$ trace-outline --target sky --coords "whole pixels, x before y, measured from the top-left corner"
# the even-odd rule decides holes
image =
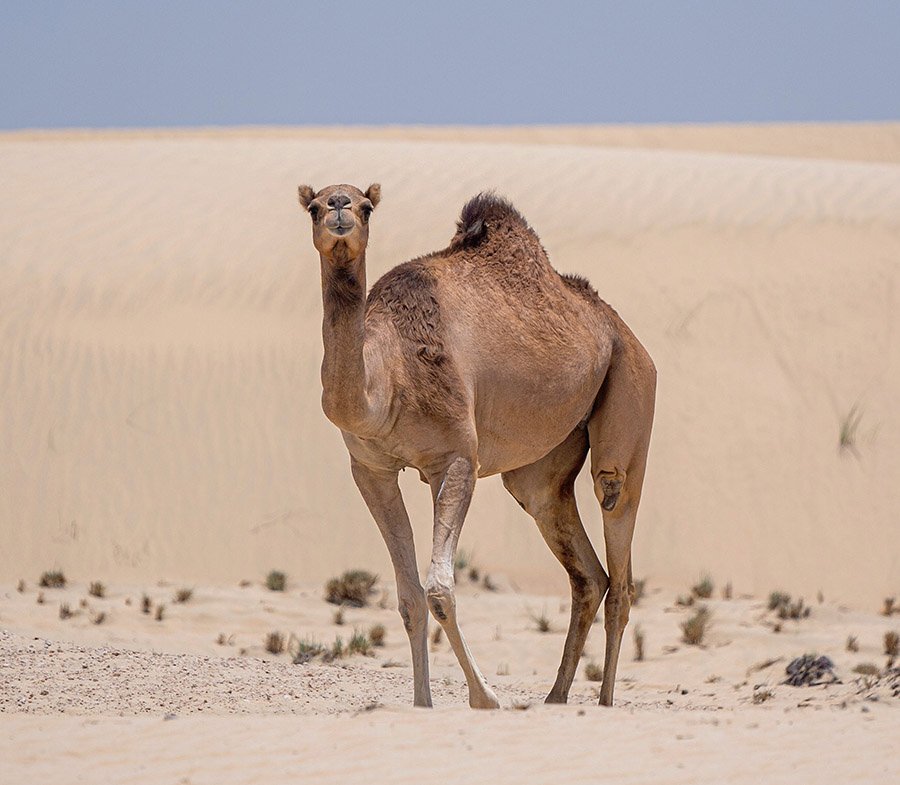
[[[331,2],[300,0],[207,0],[0,0],[0,128],[225,126],[229,125],[681,123],[804,121],[900,120],[900,1],[774,0],[556,1],[380,0]]]

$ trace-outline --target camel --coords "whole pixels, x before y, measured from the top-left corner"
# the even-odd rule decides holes
[[[505,488],[535,521],[548,546],[568,573],[572,597],[570,622],[559,669],[546,701],[565,704],[591,624],[605,595],[606,649],[599,704],[612,706],[617,661],[634,594],[631,547],[654,415],[656,374],[652,360],[625,323],[582,277],[559,274],[551,265],[536,233],[511,203],[488,192],[477,195],[465,205],[448,248],[395,266],[377,281],[366,296],[366,253],[370,217],[380,200],[382,188],[374,183],[365,192],[341,183],[317,191],[306,185],[299,187],[299,201],[312,218],[313,244],[319,252],[323,301],[322,407],[327,418],[340,429],[350,457],[352,476],[385,541],[395,572],[399,611],[408,634],[413,664],[415,706],[431,706],[427,644],[428,610],[440,624],[465,674],[471,708],[498,708],[499,702],[474,660],[458,624],[453,569],[456,548],[477,478],[500,474]],[[433,505],[433,548],[424,588],[417,570],[412,529],[398,483],[399,470],[414,467],[431,489]],[[603,568],[580,521],[573,485],[590,451],[593,486],[602,510],[608,574]]]

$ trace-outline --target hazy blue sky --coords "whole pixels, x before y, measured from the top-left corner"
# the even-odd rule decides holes
[[[157,0],[0,0],[0,128],[261,124],[678,122],[900,119],[900,2],[742,1],[503,2],[307,1],[206,2]]]

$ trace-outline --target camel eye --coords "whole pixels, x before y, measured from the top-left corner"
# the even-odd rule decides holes
[[[316,205],[311,205],[308,209],[313,221],[317,221],[319,214],[319,207]]]
[[[361,207],[361,211],[364,221],[368,221],[370,216],[372,213],[374,208],[369,205],[364,205]]]

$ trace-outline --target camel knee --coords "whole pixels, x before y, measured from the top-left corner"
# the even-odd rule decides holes
[[[622,630],[627,624],[629,620],[631,601],[630,592],[626,586],[615,587],[610,586],[609,592],[606,598],[605,607],[605,627],[608,632],[612,630]]]
[[[398,602],[398,610],[407,633],[412,635],[421,630],[427,622],[427,607],[423,590],[419,588],[416,592],[409,591],[400,596]]]
[[[594,477],[595,494],[600,501],[603,511],[612,512],[619,506],[620,498],[626,478],[626,472],[618,468],[599,470]]]
[[[425,595],[428,607],[433,616],[439,622],[444,624],[455,610],[455,597],[453,588],[445,583],[429,578],[426,584]]]
[[[593,619],[599,609],[608,586],[608,580],[603,572],[595,575],[578,573],[570,575],[570,583],[574,599],[582,604],[585,613]]]

